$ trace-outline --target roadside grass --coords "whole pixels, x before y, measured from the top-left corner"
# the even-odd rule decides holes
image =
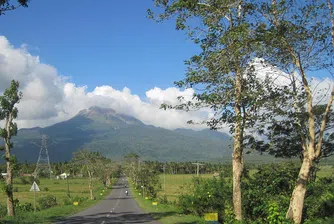
[[[177,201],[178,197],[180,194],[188,192],[189,190],[186,185],[191,184],[192,180],[197,175],[189,174],[176,174],[172,175],[170,174],[166,174],[165,177],[166,181],[165,190],[166,196],[168,201]],[[160,183],[162,187],[161,190],[158,191],[157,196],[163,198],[164,194],[164,174],[160,175]],[[200,174],[200,177],[205,178],[210,178],[214,175],[210,174]]]
[[[204,219],[200,217],[192,215],[187,215],[183,214],[181,210],[175,206],[174,205],[166,204],[162,204],[158,203],[158,205],[152,205],[153,200],[149,199],[146,199],[139,195],[140,191],[135,190],[132,184],[130,184],[131,193],[133,197],[136,201],[139,206],[140,207],[145,211],[151,214],[154,219],[164,224],[174,224],[179,223],[177,224],[185,223],[191,224],[199,223],[197,224],[205,223]],[[167,185],[167,180],[166,183]]]
[[[94,195],[97,200],[89,200],[90,196],[88,186],[88,179],[69,179],[70,193],[71,198],[77,197],[86,197],[89,199],[76,206],[74,205],[64,205],[64,200],[68,199],[67,194],[67,185],[66,180],[40,179],[40,184],[38,184],[41,191],[36,193],[36,207],[39,207],[38,200],[40,198],[48,195],[52,195],[56,197],[58,205],[54,207],[34,212],[22,212],[18,210],[14,218],[5,216],[1,221],[4,223],[50,223],[64,218],[94,205],[103,199],[110,193],[112,189],[104,189],[103,184],[98,181],[94,181]],[[16,184],[13,186],[18,188],[18,192],[14,192],[14,199],[19,199],[20,203],[34,203],[34,193],[30,191],[31,184],[18,184],[19,180],[15,179]],[[1,189],[0,194],[2,196],[0,200],[1,204],[5,206],[5,195],[3,189]],[[117,180],[113,180],[114,184]],[[48,187],[48,191],[44,190]]]
[[[334,175],[334,166],[328,165],[324,165],[319,167],[320,169],[317,173],[317,177],[330,177]]]

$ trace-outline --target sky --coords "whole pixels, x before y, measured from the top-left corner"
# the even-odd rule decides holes
[[[108,0],[85,1],[77,0],[60,0],[56,1],[44,0],[31,0],[28,8],[20,8],[0,17],[0,94],[7,87],[12,79],[18,80],[24,97],[18,105],[19,113],[17,121],[19,128],[34,127],[38,126],[43,127],[69,119],[74,116],[81,110],[94,106],[98,106],[112,108],[118,112],[133,116],[148,124],[170,129],[181,128],[203,128],[204,126],[191,126],[185,123],[189,120],[201,121],[212,117],[212,112],[208,109],[188,113],[183,111],[166,111],[159,109],[161,103],[177,103],[177,96],[183,95],[189,101],[195,91],[192,89],[182,90],[175,88],[173,82],[180,80],[184,77],[186,67],[183,62],[199,51],[198,47],[189,40],[184,32],[176,31],[174,21],[167,21],[163,23],[158,23],[147,18],[147,9],[153,7],[153,0],[130,0],[126,1]]]
[[[71,77],[71,81],[79,85],[87,85],[89,90],[93,90],[95,86],[106,85],[111,85],[115,88],[120,89],[126,86],[135,94],[143,96],[144,91],[156,86],[163,88],[169,87],[176,81],[183,77],[185,69],[183,61],[188,58],[196,52],[196,48],[183,32],[176,31],[174,23],[170,21],[160,24],[148,19],[146,10],[153,6],[153,0],[135,0],[123,1],[111,0],[107,1],[101,0],[93,1],[67,0],[51,1],[32,0],[27,8],[21,8],[2,16],[0,22],[1,30],[0,34],[5,36],[15,46],[26,44],[29,52],[34,55],[39,55],[42,63],[50,64],[57,68],[59,74]]]
[[[19,114],[17,122],[20,128],[40,126],[44,127],[73,117],[81,110],[93,106],[110,107],[121,113],[133,116],[148,124],[171,129],[186,127],[191,127],[186,122],[191,119],[200,121],[211,116],[210,110],[204,110],[192,113],[177,111],[165,111],[158,109],[163,102],[176,103],[176,96],[183,95],[190,100],[193,93],[192,89],[183,91],[175,88],[173,82],[183,78],[186,67],[183,62],[199,50],[187,37],[183,32],[176,31],[174,22],[157,23],[148,19],[146,10],[154,5],[152,0],[108,1],[93,1],[66,0],[50,1],[32,0],[27,8],[22,8],[9,12],[0,18],[0,93],[9,86],[10,81],[14,78],[20,82],[20,87],[23,93],[23,98],[18,106]]]

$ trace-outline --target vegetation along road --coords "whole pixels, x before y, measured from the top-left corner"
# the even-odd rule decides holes
[[[57,222],[58,224],[91,223],[105,224],[110,223],[143,223],[158,224],[159,222],[155,221],[150,215],[142,211],[138,206],[136,202],[131,195],[130,191],[127,197],[125,191],[130,189],[124,185],[128,185],[126,178],[121,177],[117,183],[113,186],[113,190],[111,194],[104,200],[100,203],[95,206],[74,215],[64,220]]]

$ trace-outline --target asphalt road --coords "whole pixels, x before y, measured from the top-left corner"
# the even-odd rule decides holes
[[[114,187],[110,195],[105,199],[96,205],[63,220],[59,221],[55,223],[62,224],[77,224],[86,223],[84,224],[92,223],[97,224],[120,223],[140,223],[155,224],[159,224],[159,222],[155,221],[151,216],[138,207],[137,202],[132,198],[130,191],[128,196],[126,196],[125,191],[128,190],[129,192],[129,188],[125,188],[125,184],[127,184],[127,180],[125,178],[121,178]]]

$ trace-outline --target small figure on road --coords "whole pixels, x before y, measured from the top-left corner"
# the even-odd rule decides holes
[[[124,192],[126,193],[126,196],[128,196],[128,191]]]

